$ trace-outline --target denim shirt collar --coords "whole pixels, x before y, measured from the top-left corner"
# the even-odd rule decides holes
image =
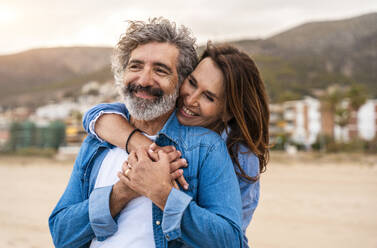
[[[173,142],[177,145],[178,145],[179,141],[178,143],[179,138],[178,135],[179,131],[182,126],[179,122],[176,115],[176,111],[175,109],[163,127],[158,133],[159,137],[160,135],[164,135],[167,138]]]
[[[178,133],[182,125],[178,122],[178,120],[176,116],[176,110],[174,110],[166,122],[161,130],[157,133],[157,134],[159,138],[162,134],[164,136],[173,142],[177,145],[179,144],[178,139],[179,141],[178,134]],[[125,113],[128,120],[130,119],[130,116],[129,112],[127,112]],[[108,147],[108,145],[112,146],[111,144],[107,144]]]

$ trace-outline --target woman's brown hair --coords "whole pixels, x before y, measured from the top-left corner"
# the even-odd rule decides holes
[[[243,144],[259,158],[259,169],[260,173],[264,172],[269,158],[269,112],[268,99],[262,79],[255,63],[247,54],[230,45],[224,45],[216,46],[209,43],[200,60],[202,60],[207,57],[211,58],[222,72],[224,77],[224,90],[225,94],[224,114],[229,113],[231,117],[230,121],[223,119],[212,128],[220,134],[224,129],[228,133],[227,144],[228,150],[233,162],[237,167],[236,173],[242,178],[250,181],[254,181],[258,180],[259,176],[253,177],[248,176],[240,165],[238,159],[239,145]]]

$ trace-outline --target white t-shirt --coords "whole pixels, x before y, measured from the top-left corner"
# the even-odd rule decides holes
[[[153,232],[152,213],[152,204],[151,200],[143,196],[131,200],[120,213],[117,223],[118,223],[118,231],[112,236],[101,242],[94,238],[91,243],[90,248],[99,248],[97,247],[106,248],[136,248],[155,247]],[[115,184],[119,179],[117,176],[117,172],[121,171],[123,163],[127,160],[128,156],[127,152],[119,148],[113,148],[108,153],[102,163],[95,184],[95,188],[107,186]]]

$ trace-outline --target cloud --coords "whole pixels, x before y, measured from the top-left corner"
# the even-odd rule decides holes
[[[83,0],[79,1],[71,0],[62,1],[42,0],[27,1],[21,0],[10,0],[0,4],[0,21],[2,9],[7,9],[12,11],[10,20],[0,22],[0,30],[2,38],[0,42],[0,53],[8,53],[35,47],[53,46],[88,45],[102,45],[113,46],[126,27],[125,19],[140,19],[145,20],[149,17],[163,16],[190,27],[200,43],[204,43],[207,39],[218,40],[229,40],[241,38],[264,38],[276,33],[307,21],[344,18],[370,12],[377,11],[377,1],[373,0],[346,1],[342,0],[325,1],[283,0],[250,1],[246,0],[221,0],[213,1],[207,0],[175,1],[171,0],[153,1],[122,1],[118,0],[98,1]]]

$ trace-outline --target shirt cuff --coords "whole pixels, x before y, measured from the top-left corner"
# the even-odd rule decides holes
[[[117,224],[111,215],[110,208],[110,197],[112,190],[113,185],[94,189],[89,197],[89,219],[90,223],[95,235],[99,241],[103,241],[108,237],[114,234],[118,229]]]
[[[128,120],[126,116],[126,115],[122,114],[124,113],[113,111],[100,111],[95,117],[91,122],[90,120],[89,128],[90,134],[94,135],[100,142],[104,142],[104,140],[99,137],[96,133],[95,130],[95,126],[96,122],[102,115],[107,114],[116,114],[120,115],[126,119],[127,120]]]
[[[181,222],[183,214],[186,209],[192,200],[192,197],[181,191],[173,188],[170,193],[167,200],[163,213],[162,226],[162,230],[165,236],[168,241],[176,239],[181,236]]]

